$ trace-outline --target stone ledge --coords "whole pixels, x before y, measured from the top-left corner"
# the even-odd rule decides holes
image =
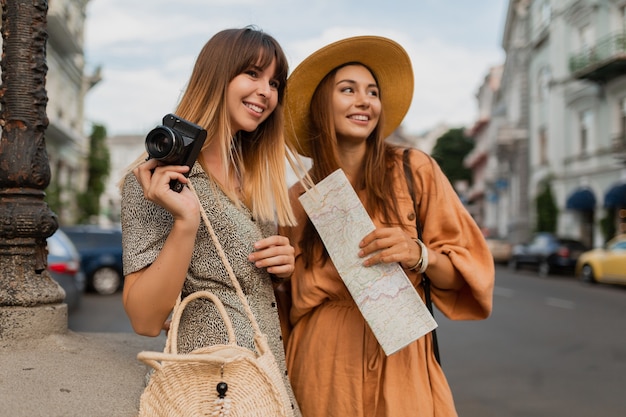
[[[67,305],[63,303],[61,304],[54,304],[31,307],[9,306],[0,307],[0,343],[4,341],[29,339],[45,337],[50,335],[65,333],[68,329],[67,324],[68,320]]]

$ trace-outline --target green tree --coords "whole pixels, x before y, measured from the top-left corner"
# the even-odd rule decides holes
[[[617,234],[617,229],[615,220],[616,216],[616,208],[608,208],[605,216],[600,221],[600,225],[603,235],[605,243],[612,238]]]
[[[431,155],[441,167],[442,170],[452,184],[458,181],[467,181],[470,185],[472,182],[472,174],[471,170],[465,167],[463,163],[464,158],[469,154],[474,147],[474,143],[472,139],[466,136],[462,128],[455,128],[448,131],[438,139],[432,151]]]
[[[62,205],[60,199],[60,188],[57,179],[54,177],[52,177],[51,181],[45,191],[45,197],[44,199],[52,211],[58,215],[61,211]]]
[[[106,141],[107,134],[104,126],[97,124],[93,126],[90,138],[90,145],[88,157],[87,178],[87,185],[85,191],[78,195],[78,200],[79,212],[78,221],[81,223],[89,222],[93,216],[99,215],[100,211],[100,198],[104,191],[106,186],[106,182],[110,172],[110,156]]]
[[[558,209],[552,190],[550,179],[546,179],[540,185],[540,191],[535,200],[537,216],[536,232],[548,232],[555,233],[557,228]]]

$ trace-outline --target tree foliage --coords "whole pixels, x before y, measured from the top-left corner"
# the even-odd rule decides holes
[[[107,132],[104,126],[95,124],[92,129],[87,165],[87,182],[85,191],[78,195],[79,217],[78,221],[82,223],[89,222],[94,216],[98,216],[100,212],[100,197],[104,193],[108,176],[110,172],[110,155],[108,147],[106,143]]]
[[[603,234],[605,243],[612,238],[617,234],[617,229],[615,219],[617,215],[616,212],[617,209],[613,208],[607,208],[606,215],[601,219],[599,223]]]
[[[540,184],[541,189],[535,200],[536,206],[537,217],[536,232],[548,232],[555,233],[557,229],[558,208],[553,194],[550,180],[546,180]]]
[[[440,166],[442,170],[452,184],[458,181],[465,181],[470,185],[472,182],[472,174],[471,170],[465,167],[463,163],[464,158],[469,154],[474,147],[474,143],[472,139],[466,136],[462,128],[455,128],[450,130],[440,137],[434,147],[431,154]]]

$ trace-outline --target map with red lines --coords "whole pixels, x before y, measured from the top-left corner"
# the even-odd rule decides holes
[[[335,266],[386,355],[394,353],[436,328],[437,324],[408,278],[399,264],[379,264],[368,268],[362,265],[363,259],[358,257],[359,243],[363,236],[374,230],[375,226],[342,170],[337,170],[300,197],[300,201],[323,241]]]

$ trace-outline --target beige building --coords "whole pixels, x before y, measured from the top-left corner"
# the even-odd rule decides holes
[[[473,138],[475,147],[465,158],[464,165],[472,171],[472,184],[466,195],[467,207],[476,221],[483,229],[486,235],[497,236],[502,234],[499,229],[497,212],[492,212],[494,197],[492,188],[495,184],[498,178],[496,154],[490,151],[497,146],[494,142],[496,137],[495,130],[498,125],[493,107],[500,87],[503,65],[491,67],[478,90],[476,95],[478,106],[478,117],[473,126],[467,129],[466,135]]]
[[[101,210],[100,223],[104,224],[113,223],[118,223],[120,219],[121,197],[119,189],[119,183],[127,171],[127,168],[145,151],[145,135],[118,135],[107,138],[107,143],[109,147],[111,164],[109,179],[100,201]]]

